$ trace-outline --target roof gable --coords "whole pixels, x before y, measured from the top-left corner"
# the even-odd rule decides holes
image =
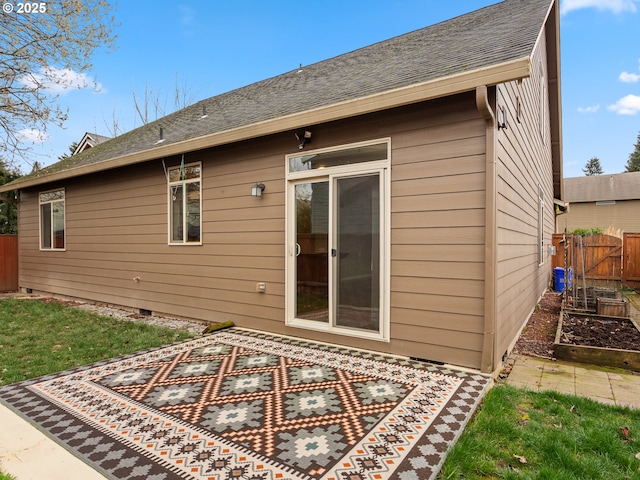
[[[20,180],[31,185],[129,164],[290,129],[296,127],[338,119],[473,89],[477,86],[495,84],[529,76],[529,60],[541,33],[554,0],[505,0],[488,7],[418,30],[207,99],[84,151]]]
[[[83,152],[86,149],[94,147],[99,144],[112,138],[94,133],[86,132],[85,134],[72,153],[72,155],[76,155]]]

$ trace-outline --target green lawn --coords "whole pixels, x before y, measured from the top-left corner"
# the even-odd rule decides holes
[[[488,393],[479,410],[449,455],[438,479],[512,479],[585,480],[640,479],[640,410],[608,406],[588,399],[552,392],[539,393],[499,384]]]
[[[37,300],[15,299],[0,300],[0,385],[8,384],[137,351],[168,344],[193,336],[185,330],[179,331],[102,316],[76,308],[71,308],[55,303],[47,303]]]
[[[500,383],[489,392],[445,463],[438,480],[461,479],[469,480],[508,479],[588,480],[640,479],[640,411],[603,405],[590,400],[553,392],[539,393],[513,388]],[[16,382],[120,355],[167,344],[192,337],[187,331],[178,331],[101,316],[81,310],[35,300],[8,299],[0,302],[0,385]],[[0,473],[0,480],[14,480],[9,476]]]

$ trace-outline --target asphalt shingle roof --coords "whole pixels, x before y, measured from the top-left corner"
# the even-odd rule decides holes
[[[640,172],[628,172],[619,174],[607,174],[568,178],[564,178],[564,200],[570,203],[605,201],[618,200],[640,200]]]
[[[537,40],[551,5],[551,0],[504,0],[504,1],[467,14],[314,64],[207,99],[103,143],[42,170],[37,175],[42,176],[154,148],[159,137],[159,127],[163,128],[164,140],[158,147],[206,135],[225,131],[380,93],[523,58],[529,57]],[[202,118],[204,107],[208,116]]]

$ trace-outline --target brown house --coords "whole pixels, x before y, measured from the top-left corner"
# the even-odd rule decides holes
[[[230,320],[243,327],[493,371],[510,348],[550,280],[551,266],[548,248],[555,228],[554,199],[562,198],[559,26],[558,0],[506,0],[489,7],[206,100],[96,146],[0,190],[20,189],[20,288],[46,292],[214,322]]]
[[[578,229],[599,228],[604,231],[611,227],[622,232],[635,233],[640,233],[640,172],[629,172],[618,174],[596,175],[564,179],[565,201],[570,204],[568,211],[557,219],[557,233],[563,233],[566,227],[568,232]]]

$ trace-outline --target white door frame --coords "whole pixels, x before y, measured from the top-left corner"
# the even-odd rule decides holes
[[[390,139],[385,139],[341,146],[336,148],[308,151],[287,156],[287,170],[290,158],[318,154],[383,143],[387,143],[387,159],[337,166],[287,174],[286,189],[286,281],[285,287],[286,303],[286,325],[294,327],[327,332],[348,336],[389,342],[389,316],[390,252]],[[379,302],[379,331],[345,327],[336,325],[334,297],[336,275],[334,271],[335,262],[330,253],[335,244],[336,237],[334,211],[335,197],[334,186],[340,178],[379,175],[380,200],[379,212],[380,220]],[[295,318],[297,293],[296,270],[297,266],[296,257],[298,248],[296,244],[296,210],[295,185],[326,180],[329,184],[329,230],[328,234],[329,248],[328,266],[329,284],[329,322],[324,322]]]

